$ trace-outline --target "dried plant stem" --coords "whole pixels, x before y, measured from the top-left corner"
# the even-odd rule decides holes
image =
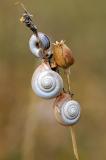
[[[79,158],[77,146],[75,134],[73,126],[70,127],[72,141],[74,154],[76,159],[77,160],[79,160]],[[69,67],[66,71],[67,78],[68,88],[69,93],[71,94],[71,90],[70,79],[70,69]]]
[[[72,126],[71,125],[70,130],[72,139],[73,149],[76,160],[79,160],[79,158],[77,146],[75,132],[74,131],[74,127]]]
[[[66,71],[67,81],[68,87],[68,91],[71,95],[71,91],[70,78],[70,69],[69,67]]]

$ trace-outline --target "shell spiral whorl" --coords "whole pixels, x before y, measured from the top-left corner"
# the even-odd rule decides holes
[[[33,54],[37,57],[39,58],[43,58],[44,56],[43,50],[45,50],[49,49],[50,45],[50,41],[48,37],[48,35],[47,37],[44,33],[38,32],[38,36],[37,38],[36,35],[33,34],[30,39],[29,42],[29,47],[32,53]],[[39,48],[38,38],[39,36],[39,40],[40,40],[41,45]]]
[[[48,99],[53,98],[59,95],[63,90],[63,81],[60,75],[57,73],[53,71],[45,65],[44,67],[44,64],[42,64],[41,64],[34,73],[32,79],[32,88],[35,93],[39,96],[43,98],[44,98]],[[42,65],[43,65],[43,69],[42,66]]]
[[[72,100],[69,94],[65,93],[62,94],[56,98],[56,100],[54,104],[54,109],[56,120],[61,124],[65,126],[74,125],[79,120],[80,116],[80,106],[78,102],[74,100]]]
[[[50,41],[49,38],[46,34],[39,32],[38,35],[42,45],[42,48],[45,50],[49,49],[50,45]]]
[[[65,123],[70,125],[71,124],[75,124],[78,120],[80,116],[80,105],[78,104],[79,103],[73,100],[71,100],[63,104],[63,107],[61,109],[61,115],[63,119],[63,120]]]

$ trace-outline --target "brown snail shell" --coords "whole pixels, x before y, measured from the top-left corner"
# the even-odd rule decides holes
[[[62,93],[61,95],[56,98],[54,105],[54,109],[55,117],[58,123],[62,124],[60,125],[68,126],[73,125],[77,123],[80,117],[80,106],[78,102],[74,100],[72,100],[70,95],[66,93]]]
[[[53,44],[53,53],[54,59],[57,65],[61,67],[66,69],[67,68],[73,64],[74,63],[74,59],[72,53],[72,52],[64,42],[63,40],[59,42],[57,40],[56,43]]]

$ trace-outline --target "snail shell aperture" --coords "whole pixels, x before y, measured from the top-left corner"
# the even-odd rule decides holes
[[[43,58],[44,56],[43,50],[45,50],[49,49],[50,45],[50,41],[48,37],[48,35],[47,37],[44,33],[38,32],[38,35],[41,45],[39,48],[38,37],[37,39],[36,35],[33,34],[30,39],[29,42],[29,46],[31,51],[35,56],[39,58]]]
[[[54,105],[54,109],[56,120],[61,124],[66,126],[73,125],[78,122],[78,121],[80,117],[80,106],[78,102],[74,100],[72,100],[69,94],[63,93],[63,94],[57,97]]]
[[[32,78],[32,88],[33,90],[36,94],[37,95],[43,98],[50,99],[55,97],[59,95],[63,90],[63,81],[60,75],[57,73],[51,70],[50,66],[46,65],[48,64],[42,63],[35,71]]]

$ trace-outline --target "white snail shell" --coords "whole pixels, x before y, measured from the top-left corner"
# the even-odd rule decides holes
[[[55,97],[59,95],[63,90],[63,81],[60,75],[57,73],[51,70],[50,66],[48,64],[42,63],[35,71],[32,78],[32,88],[36,95],[40,96],[41,97],[46,99],[50,99]]]
[[[54,109],[56,120],[61,124],[66,126],[73,125],[77,123],[80,117],[80,106],[78,102],[74,100],[72,100],[69,94],[63,93],[63,94],[56,98],[55,104],[54,105]]]
[[[38,35],[41,42],[42,48],[45,50],[49,49],[50,45],[50,41],[48,36],[46,34],[39,32],[38,31]]]
[[[31,51],[35,56],[39,58],[43,58],[44,56],[43,50],[45,50],[49,49],[50,45],[50,40],[49,39],[44,33],[38,32],[38,36],[41,44],[41,48],[39,48],[38,41],[38,37],[37,39],[36,35],[33,34],[30,39],[29,42],[29,46]]]

